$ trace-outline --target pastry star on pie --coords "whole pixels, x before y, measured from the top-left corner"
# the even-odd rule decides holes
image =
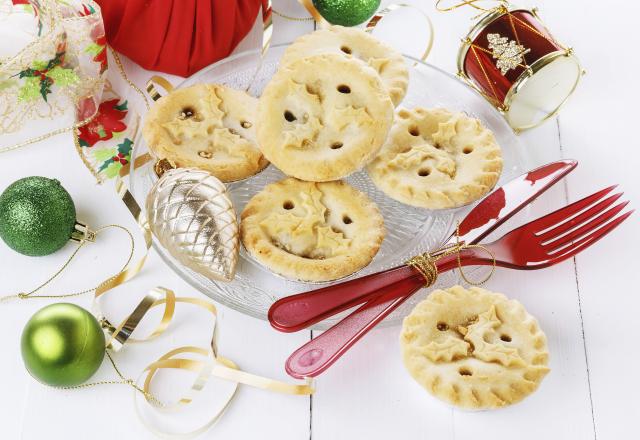
[[[376,254],[384,237],[383,220],[376,205],[363,194],[342,181],[321,183],[305,182],[290,177],[267,186],[249,201],[241,215],[241,238],[244,245],[253,258],[276,273],[288,278],[307,281],[329,281],[347,276],[367,265]]]

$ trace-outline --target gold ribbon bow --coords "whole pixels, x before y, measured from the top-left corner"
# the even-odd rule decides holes
[[[495,271],[496,265],[496,260],[494,255],[487,247],[477,244],[465,244],[460,242],[459,227],[459,222],[455,231],[456,243],[443,247],[431,252],[427,252],[414,256],[405,263],[420,273],[424,279],[425,283],[424,287],[430,287],[437,281],[438,273],[437,263],[440,259],[456,254],[458,267],[460,275],[467,284],[478,286],[484,284],[491,278]],[[479,281],[470,280],[463,271],[460,253],[465,249],[470,249],[475,248],[483,250],[490,256],[493,261],[490,273],[483,279]]]

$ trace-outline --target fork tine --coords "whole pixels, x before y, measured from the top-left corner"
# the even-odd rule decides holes
[[[531,222],[528,225],[536,231],[541,232],[563,221],[572,215],[591,205],[599,200],[614,189],[618,185],[613,185],[569,205]]]
[[[553,252],[566,245],[580,238],[595,229],[609,220],[613,218],[625,208],[629,202],[625,201],[616,205],[602,214],[594,218],[587,222],[585,221],[578,223],[572,223],[572,227],[581,226],[564,235],[560,235],[571,228],[564,228],[564,223],[562,226],[552,230],[549,232],[553,232],[557,229],[562,229],[561,233],[556,234],[552,241],[543,245],[544,248],[549,252]]]
[[[555,264],[566,259],[574,256],[583,250],[589,247],[617,227],[632,214],[634,210],[628,212],[613,220],[604,226],[578,241],[575,242],[570,246],[564,249],[562,254],[557,254],[551,255],[552,259],[551,264]]]
[[[565,221],[557,226],[547,230],[539,236],[541,243],[545,243],[578,226],[586,222],[609,207],[622,196],[623,193],[618,193],[608,197],[575,217]]]

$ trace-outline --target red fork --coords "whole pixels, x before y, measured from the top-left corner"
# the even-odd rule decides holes
[[[548,267],[572,257],[593,244],[618,226],[632,214],[633,210],[619,215],[628,202],[621,202],[614,205],[622,194],[616,194],[603,199],[610,191],[610,187],[511,231],[493,243],[482,245],[495,256],[495,266],[528,270]],[[424,285],[424,280],[411,274],[372,293],[372,299],[338,323],[294,352],[287,361],[285,367],[289,375],[298,378],[317,376],[329,367],[363,336]],[[493,265],[494,261],[483,249],[469,248],[460,252],[462,265]],[[437,262],[439,273],[457,267],[457,256],[448,256]]]

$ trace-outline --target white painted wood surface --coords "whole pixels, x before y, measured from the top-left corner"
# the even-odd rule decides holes
[[[640,353],[636,337],[640,256],[640,216],[635,215],[612,235],[575,259],[543,271],[527,273],[499,270],[488,286],[519,300],[537,317],[549,340],[551,372],[534,395],[514,407],[488,412],[457,411],[428,396],[405,372],[399,357],[398,327],[375,330],[317,381],[318,391],[314,398],[283,396],[244,387],[223,420],[201,438],[238,439],[246,438],[335,440],[364,438],[492,439],[606,439],[639,438]],[[560,158],[577,158],[581,163],[571,176],[535,202],[527,215],[536,217],[612,183],[618,183],[635,206],[640,200],[638,172],[640,168],[637,113],[640,91],[636,77],[640,69],[635,52],[637,19],[640,9],[635,3],[617,0],[606,2],[568,0],[557,2],[538,0],[542,17],[560,40],[572,46],[589,72],[559,117],[521,136],[530,149],[532,166]],[[0,311],[0,385],[0,439],[154,439],[136,419],[130,390],[116,386],[97,387],[89,390],[63,391],[46,388],[33,381],[25,372],[19,352],[19,338],[23,324],[44,302],[2,304]],[[108,187],[97,187],[75,153],[70,136],[59,137],[0,156],[0,189],[26,175],[56,176],[75,198],[79,216],[94,225],[117,223],[135,228],[130,216]],[[246,370],[286,380],[282,363],[292,350],[310,338],[310,332],[281,335],[262,322],[221,306],[221,352],[238,362]],[[139,346],[116,356],[123,369],[131,375],[172,346],[207,343],[208,321],[187,309],[178,312],[178,327],[157,343]],[[84,250],[67,275],[54,284],[59,292],[90,285],[119,266],[122,255],[112,250],[127,243],[116,232]],[[45,278],[66,259],[73,248],[39,259],[20,256],[0,245],[0,295],[30,288]],[[458,42],[471,24],[471,12],[436,13],[429,0],[403,0],[426,9],[436,27],[436,40],[429,62],[454,73]],[[198,295],[152,253],[145,271],[116,294],[123,296],[122,312],[151,285],[161,284],[185,295]],[[395,32],[394,42],[418,53],[419,37],[402,33],[416,16],[404,14],[390,20],[379,29],[381,38]],[[287,21],[275,16],[274,42],[285,42],[314,28],[312,23]],[[275,10],[301,18],[306,14],[295,0],[275,0]],[[141,86],[150,74],[125,61],[130,77]],[[241,44],[241,51],[257,44],[257,30]],[[114,375],[105,362],[95,379],[108,379]],[[527,219],[521,214],[509,226]],[[75,301],[87,307],[88,297]]]

